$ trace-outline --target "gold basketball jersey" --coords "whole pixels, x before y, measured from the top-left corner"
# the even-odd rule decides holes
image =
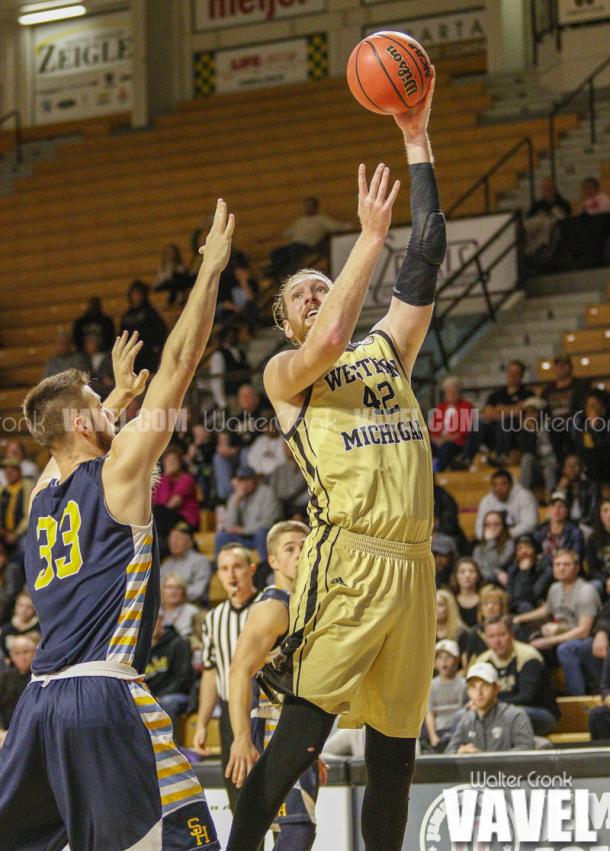
[[[391,338],[382,330],[375,330],[365,339],[350,346],[331,368],[308,389],[299,417],[285,437],[307,481],[310,490],[309,517],[311,526],[330,523],[370,537],[402,542],[423,542],[431,536],[433,524],[433,487],[430,444],[426,424]]]

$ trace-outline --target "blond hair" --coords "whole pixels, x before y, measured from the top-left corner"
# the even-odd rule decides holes
[[[306,535],[310,532],[306,524],[300,521],[289,520],[287,521],[281,521],[273,525],[268,532],[266,541],[268,554],[276,555],[276,549],[278,545],[280,537],[284,534],[292,532],[299,533]]]
[[[22,406],[29,430],[38,444],[48,448],[64,441],[70,425],[66,421],[66,413],[72,411],[76,412],[84,408],[90,408],[84,389],[90,378],[85,372],[75,369],[70,369],[44,379],[29,392],[25,398]]]
[[[477,608],[477,618],[479,623],[483,623],[484,620],[482,607],[485,602],[492,600],[499,602],[501,609],[501,615],[508,615],[509,605],[509,596],[506,591],[494,585],[488,584],[483,587],[479,593],[479,602]]]
[[[446,637],[457,642],[460,635],[466,627],[461,619],[457,602],[452,592],[446,589],[438,589],[436,593],[437,597],[441,597],[445,601],[447,610],[447,619],[445,624],[446,630]]]
[[[332,287],[332,282],[330,278],[318,270],[309,268],[304,268],[286,278],[281,284],[273,302],[272,309],[272,314],[276,327],[283,333],[285,332],[284,325],[286,318],[286,307],[284,298],[286,293],[293,285],[312,278],[317,278]]]

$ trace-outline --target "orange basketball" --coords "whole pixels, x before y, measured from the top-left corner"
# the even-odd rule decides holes
[[[382,31],[366,37],[352,51],[347,67],[347,79],[350,90],[358,102],[368,110],[381,114],[393,114],[404,113],[422,101],[427,94],[431,81],[430,61],[423,47],[411,37],[400,32]]]

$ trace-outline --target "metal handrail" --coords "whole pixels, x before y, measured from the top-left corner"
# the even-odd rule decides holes
[[[537,13],[539,4],[539,0],[532,0],[530,7],[531,17],[531,27],[533,35],[533,65],[538,66],[538,45],[545,37],[551,33],[555,33],[556,45],[556,49],[560,51],[561,43],[561,26],[559,23],[559,17],[557,0],[546,0],[549,15],[549,23],[538,30],[538,17]]]
[[[565,108],[581,92],[588,88],[588,103],[591,145],[596,143],[595,89],[594,81],[610,64],[610,56],[608,56],[574,89],[555,104],[548,115],[548,130],[550,165],[551,178],[556,181],[556,148],[555,119],[559,112]]]
[[[482,186],[484,187],[485,207],[486,215],[491,212],[489,179],[525,145],[528,152],[528,171],[530,198],[530,204],[534,202],[535,191],[534,184],[534,150],[532,141],[530,137],[526,136],[521,139],[500,157],[488,171],[476,180],[471,185],[446,211],[446,217],[450,218],[463,202],[473,194]]]
[[[16,161],[17,165],[21,165],[23,159],[22,144],[23,146],[22,131],[21,116],[19,110],[12,110],[0,117],[0,127],[9,120],[14,119],[15,125],[15,143]]]

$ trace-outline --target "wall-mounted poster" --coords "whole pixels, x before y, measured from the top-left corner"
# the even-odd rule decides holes
[[[229,27],[241,26],[256,23],[268,22],[282,19],[324,12],[326,8],[326,0],[193,0],[193,22],[194,30],[198,32]]]
[[[211,94],[231,92],[254,88],[292,83],[307,80],[317,80],[328,76],[328,59],[326,33],[318,33],[309,36],[217,51],[201,51],[193,54],[194,96],[206,96]]]
[[[129,15],[126,11],[112,14],[89,16],[36,27],[33,34],[34,88],[34,122],[40,124],[86,118],[131,110],[132,103],[132,43]]]
[[[593,23],[601,20],[610,19],[610,0],[559,0],[559,24],[566,25],[581,23]]]
[[[364,31],[364,36],[384,29],[400,31],[410,35],[423,45],[433,61],[442,57],[478,53],[486,50],[487,35],[486,20],[486,11],[482,6],[454,12],[450,12],[418,18],[405,19],[397,22],[393,21],[386,24],[367,25]]]

